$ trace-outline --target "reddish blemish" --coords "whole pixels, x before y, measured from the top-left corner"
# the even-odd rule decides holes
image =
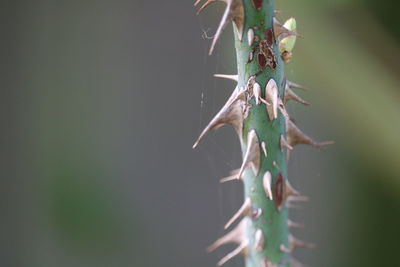
[[[259,65],[262,70],[264,70],[266,66],[267,63],[266,58],[263,53],[258,53],[257,58],[258,65]]]
[[[262,7],[263,0],[252,0],[253,5],[256,10],[260,10]]]
[[[283,177],[281,173],[279,173],[276,178],[274,189],[274,198],[276,207],[279,208],[281,205],[283,201],[284,184]]]
[[[272,46],[274,41],[274,36],[272,28],[268,28],[270,29],[266,29],[265,32],[265,38],[267,42],[268,46]]]

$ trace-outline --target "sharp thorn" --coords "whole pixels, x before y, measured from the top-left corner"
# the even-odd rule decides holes
[[[281,135],[280,140],[280,145],[281,151],[285,148],[290,149],[288,150],[293,150],[293,147],[290,145],[288,143],[284,137],[285,136]]]
[[[238,82],[238,75],[234,75],[218,74],[214,74],[214,77],[226,79],[232,80]]]
[[[286,199],[291,196],[301,196],[301,194],[295,189],[293,187],[286,178],[284,189],[284,198]]]
[[[206,8],[211,4],[216,2],[219,0],[207,0],[199,9],[197,12],[197,16],[198,15]],[[201,1],[201,0],[197,1],[196,0],[195,6]]]
[[[318,143],[313,140],[308,136],[303,133],[291,120],[287,120],[286,123],[287,135],[287,141],[289,145],[293,147],[300,144],[310,145],[317,148],[321,150],[323,150],[322,146],[324,146],[333,144],[333,142],[331,141],[324,142]]]
[[[290,87],[288,88],[293,88],[300,89],[304,91],[307,91],[307,89],[303,86],[295,83],[288,80],[286,80],[287,87],[288,86]]]
[[[222,108],[215,116],[206,127],[202,132],[194,144],[193,147],[194,149],[209,131],[216,129],[226,124],[232,125],[236,130],[241,137],[241,132],[243,120],[243,114],[242,109],[240,104],[238,104],[238,100],[243,99],[244,95],[243,91],[239,92],[236,88],[227,102]]]
[[[271,102],[271,106],[267,106],[267,110],[270,120],[276,119],[278,116],[278,87],[274,79],[270,79],[267,84],[265,90],[265,95],[266,101]]]
[[[246,251],[246,249],[248,245],[248,241],[245,241],[242,243],[235,249],[220,260],[217,264],[219,266],[221,266],[236,256]]]
[[[266,143],[263,141],[261,144],[262,149],[265,156],[266,158],[267,156],[267,154]]]
[[[304,226],[304,224],[299,223],[291,221],[292,220],[288,220],[288,227],[291,228],[303,228]]]
[[[272,181],[272,177],[270,172],[268,171],[264,173],[263,180],[263,184],[264,190],[266,194],[270,200],[273,200],[272,187],[271,188]]]
[[[259,83],[255,82],[253,86],[253,94],[255,98],[256,104],[257,105],[261,104],[260,103],[261,93],[261,85],[260,87]]]
[[[224,228],[225,229],[229,228],[238,218],[250,215],[251,211],[251,202],[250,198],[247,198],[244,202],[242,206],[240,208],[225,225]]]
[[[257,175],[259,170],[260,160],[260,152],[258,138],[256,133],[254,129],[248,133],[247,144],[247,148],[244,156],[242,165],[237,176],[239,180],[244,171],[249,165],[250,164],[253,169],[254,175]]]
[[[300,240],[296,239],[293,235],[289,235],[289,239],[290,249],[291,251],[296,248],[314,248],[315,246],[314,244],[310,243]]]
[[[225,178],[220,179],[220,183],[225,183],[231,181],[241,180],[242,177],[238,177],[238,175],[236,174],[234,174],[227,177],[223,177]]]
[[[211,245],[207,248],[207,252],[211,252],[220,247],[226,244],[233,243],[239,244],[242,243],[245,237],[245,231],[250,219],[246,217],[242,219],[242,220],[235,228],[217,240]]]
[[[264,248],[264,237],[263,233],[261,229],[257,229],[256,234],[255,232],[254,243],[254,250],[257,251],[262,251]]]
[[[286,104],[288,100],[292,100],[307,106],[311,105],[310,104],[304,100],[292,91],[288,85],[286,85],[285,92],[285,97],[284,101]]]
[[[250,28],[247,33],[248,43],[249,46],[253,46],[252,45],[254,41],[254,32],[253,28]]]
[[[279,42],[283,39],[290,36],[295,36],[301,38],[303,38],[303,36],[295,32],[290,30],[285,27],[275,18],[273,20],[273,27],[274,29],[275,37],[278,41]]]
[[[288,196],[287,201],[292,202],[305,202],[309,200],[310,199],[306,196]]]

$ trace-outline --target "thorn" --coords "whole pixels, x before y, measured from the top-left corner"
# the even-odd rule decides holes
[[[250,163],[251,166],[255,176],[259,175],[258,174],[260,162],[260,156],[259,143],[257,135],[254,129],[248,133],[247,143],[247,147],[243,160],[243,162],[237,177],[238,177],[239,180],[243,173],[245,168],[247,168]]]
[[[286,199],[291,196],[301,196],[301,194],[295,189],[293,187],[286,178],[284,190],[284,199]]]
[[[225,183],[231,181],[237,180],[241,180],[242,179],[241,175],[240,177],[236,174],[232,175],[231,175],[227,177],[223,177],[225,178],[220,179],[220,183]]]
[[[237,175],[240,169],[236,169],[230,172],[230,176],[222,178],[221,180],[220,178],[220,183],[223,183],[234,180],[237,180]]]
[[[192,148],[195,148],[207,133],[212,130],[217,129],[222,126],[226,124],[232,125],[241,137],[241,133],[243,121],[243,112],[242,105],[239,100],[244,100],[244,92],[242,91],[238,92],[237,88],[236,88],[226,103],[222,108],[211,121],[202,132],[199,137],[194,144]]]
[[[228,182],[237,180],[241,180],[242,179],[241,175],[239,178],[237,174],[233,174],[230,176],[228,176],[221,179],[218,181],[222,184]]]
[[[288,100],[292,100],[300,103],[304,105],[309,106],[310,104],[301,98],[296,94],[292,91],[288,85],[289,84],[286,84],[285,91],[285,96],[284,103],[286,104]]]
[[[290,220],[288,220],[288,227],[291,228],[303,228],[304,226],[304,224],[294,222]]]
[[[274,188],[275,201],[275,205],[279,211],[280,211],[284,203],[287,207],[297,207],[295,206],[291,206],[290,199],[291,197],[295,197],[291,199],[294,200],[301,199],[305,199],[298,191],[293,188],[287,179],[284,179],[281,173],[279,173],[276,177]]]
[[[286,84],[287,84],[289,88],[294,88],[304,90],[302,91],[307,91],[307,89],[305,87],[290,81],[286,80]]]
[[[333,145],[336,143],[333,141],[322,141],[324,142],[319,142],[318,145],[322,147],[323,146]]]
[[[265,89],[266,99],[268,102],[272,102],[270,106],[267,106],[267,110],[270,120],[276,119],[278,115],[278,88],[276,83],[274,79],[270,79],[267,84]]]
[[[280,247],[280,251],[285,253],[289,253],[292,251],[288,248],[285,248],[287,247],[283,244],[281,244]]]
[[[248,43],[249,46],[253,46],[252,45],[254,41],[254,30],[251,28],[250,28],[247,33]]]
[[[305,202],[309,200],[310,199],[306,196],[288,196],[287,200],[285,201],[292,202]]]
[[[283,135],[281,135],[280,138],[280,145],[281,151],[285,148],[290,149],[288,150],[293,150],[293,147],[289,145]]]
[[[253,61],[254,57],[254,55],[255,51],[254,50],[249,53],[247,64],[248,63],[249,63]]]
[[[209,55],[211,55],[215,47],[216,43],[220,37],[224,28],[232,20],[236,28],[240,40],[242,39],[244,23],[244,8],[242,2],[239,0],[207,0],[198,10],[197,14],[199,14],[207,7],[211,4],[218,1],[222,1],[226,3],[226,7],[223,15],[214,37],[209,51]],[[201,0],[196,0],[195,5],[199,4]]]
[[[263,233],[261,229],[257,229],[256,234],[255,232],[254,245],[254,250],[257,251],[262,251],[264,248],[264,238]]]
[[[234,75],[218,74],[214,74],[214,77],[226,79],[232,80],[238,82],[238,75]]]
[[[289,235],[289,239],[290,249],[291,251],[296,248],[315,248],[315,246],[314,244],[303,241],[296,239],[293,235]]]
[[[219,0],[207,0],[199,9],[197,12],[197,16],[198,15],[206,8],[211,4],[216,2]],[[194,5],[195,6],[197,6],[201,1],[202,0],[197,0]]]
[[[260,103],[261,93],[261,88],[259,84],[260,83],[255,82],[253,86],[253,93],[255,98],[256,104],[257,105],[261,104]]]
[[[243,2],[240,0],[232,0],[236,3],[233,4],[232,13],[232,20],[235,26],[237,34],[239,40],[242,41],[243,36],[244,20],[245,15],[244,10]]]
[[[278,41],[279,42],[283,39],[292,36],[294,36],[302,38],[303,36],[295,32],[290,30],[285,27],[275,18],[273,20],[273,27],[274,29],[275,37]]]
[[[272,181],[272,177],[270,172],[268,171],[264,173],[263,180],[263,184],[264,190],[266,194],[270,200],[273,200],[272,189],[271,185]]]
[[[211,245],[207,248],[207,252],[211,252],[220,247],[227,244],[232,243],[240,244],[244,241],[245,237],[245,233],[247,225],[250,221],[250,219],[246,217],[242,219],[242,220],[235,228],[217,240]]]
[[[285,120],[290,120],[290,117],[287,111],[285,106],[280,98],[278,98],[278,105],[279,109],[285,118]]]
[[[292,52],[294,48],[296,41],[297,37],[292,35],[292,36],[287,37],[282,39],[279,43],[279,51],[280,53],[282,58],[284,59],[285,63],[288,63],[292,57]],[[292,32],[296,33],[296,21],[293,17],[289,19],[283,24],[283,27]]]
[[[246,88],[249,93],[254,96],[256,102],[256,106],[260,104],[260,101],[266,104],[267,105],[271,104],[269,103],[261,97],[261,88],[260,84],[256,82],[256,77],[257,76],[253,75],[249,77],[249,78],[246,85]]]
[[[235,249],[220,260],[217,264],[219,266],[221,266],[236,256],[240,254],[245,252],[248,245],[248,241],[245,241],[242,243]]]
[[[303,248],[314,248],[315,246],[315,245],[310,243],[299,240],[293,237],[293,235],[289,235],[289,248],[282,244],[280,245],[280,249],[281,251],[286,253],[290,253],[296,248],[302,247]]]
[[[318,143],[313,140],[308,136],[303,133],[291,120],[287,120],[286,122],[287,140],[288,144],[293,147],[300,144],[310,145],[317,148],[321,150],[323,150],[322,146],[331,145],[335,143],[333,141],[329,141]]]
[[[229,15],[232,1],[228,1],[227,5],[222,18],[216,32],[209,51],[209,55],[212,55],[214,49],[217,42],[221,35],[223,30],[227,24],[229,19]]]
[[[242,206],[240,208],[226,224],[225,223],[224,229],[226,229],[230,227],[238,218],[250,215],[251,213],[251,202],[250,198],[247,198],[244,202]]]
[[[266,143],[263,141],[261,144],[262,149],[265,156],[266,158],[267,156]]]

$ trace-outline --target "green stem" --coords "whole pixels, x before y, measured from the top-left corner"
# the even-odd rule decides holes
[[[224,227],[228,228],[240,217],[245,217],[233,230],[213,243],[208,249],[211,251],[227,243],[238,243],[239,247],[220,260],[219,265],[223,264],[240,253],[244,253],[247,267],[262,267],[291,266],[295,265],[289,254],[291,250],[297,247],[311,247],[307,243],[297,240],[289,234],[288,201],[305,200],[298,192],[291,187],[287,179],[287,168],[285,155],[286,149],[292,149],[294,145],[305,144],[320,148],[333,142],[316,143],[305,134],[290,120],[284,104],[290,99],[305,105],[309,105],[294,93],[290,88],[303,88],[297,84],[287,81],[284,74],[284,63],[291,59],[296,33],[287,28],[295,30],[295,19],[288,20],[285,27],[275,20],[274,0],[221,0],[227,3],[225,11],[211,46],[210,55],[227,22],[233,21],[237,59],[238,75],[218,75],[216,76],[236,80],[238,84],[228,101],[206,127],[194,145],[195,148],[207,132],[226,124],[232,125],[240,137],[243,156],[243,162],[239,171],[220,181],[242,180],[244,184],[244,204]],[[208,0],[199,8],[200,12],[216,0]]]
[[[249,132],[254,129],[258,137],[261,152],[261,142],[265,142],[266,146],[267,156],[262,152],[260,162],[260,167],[258,175],[254,175],[253,171],[249,168],[245,171],[244,180],[244,199],[250,198],[253,209],[261,208],[262,214],[258,219],[252,219],[246,232],[249,242],[249,248],[255,248],[255,231],[260,228],[264,237],[264,247],[260,252],[253,249],[247,250],[246,267],[261,267],[267,261],[274,264],[281,264],[288,260],[288,255],[279,248],[283,245],[288,248],[288,210],[284,204],[279,211],[276,203],[282,198],[282,194],[276,186],[277,179],[280,173],[285,180],[287,176],[287,170],[285,156],[281,148],[280,141],[281,135],[285,136],[285,117],[279,112],[278,118],[271,121],[266,110],[266,105],[262,103],[257,106],[253,97],[249,102],[252,106],[249,110],[248,116],[244,121],[242,149],[244,155],[247,147],[245,143]],[[235,30],[235,42],[238,70],[238,87],[245,87],[249,78],[254,75],[262,90],[262,97],[265,98],[265,87],[270,79],[274,79],[278,86],[279,96],[283,102],[285,80],[284,75],[284,63],[280,57],[277,42],[273,42],[272,48],[276,62],[275,70],[267,66],[263,71],[257,61],[257,54],[260,48],[256,48],[253,61],[249,62],[249,54],[252,53],[254,47],[258,47],[260,42],[253,42],[252,46],[249,46],[247,33],[249,29],[254,29],[254,36],[258,36],[260,41],[267,39],[265,31],[273,31],[274,0],[263,0],[262,8],[258,12],[254,7],[251,0],[243,0],[245,13],[245,20],[243,38],[240,42]],[[266,196],[263,184],[263,177],[268,170],[272,175],[272,183],[273,201]]]

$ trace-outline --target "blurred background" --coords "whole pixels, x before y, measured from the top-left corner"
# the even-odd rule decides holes
[[[171,0],[166,1],[126,0],[104,1],[21,0],[0,2],[1,51],[1,158],[3,173],[1,181],[0,266],[20,267],[161,266],[213,266],[232,246],[207,255],[205,248],[223,233],[222,226],[243,201],[241,183],[219,184],[218,180],[240,166],[241,158],[237,137],[229,127],[210,133],[196,151],[190,148],[201,130],[224,103],[234,86],[231,82],[213,79],[212,73],[235,73],[235,61],[231,27],[227,27],[213,56],[206,56],[224,6],[220,2],[198,17],[192,1]],[[289,171],[291,183],[311,199],[302,209],[292,211],[291,218],[307,226],[294,232],[297,237],[317,243],[316,249],[295,251],[295,257],[310,266],[398,266],[400,228],[400,124],[399,57],[400,25],[395,0],[383,4],[370,0],[313,1],[276,0],[281,21],[295,15],[299,32],[306,37],[297,42],[292,62],[287,65],[287,78],[310,89],[299,94],[313,105],[308,108],[292,103],[289,109],[302,129],[317,140],[335,140],[336,144],[323,153],[308,147],[300,147],[292,154]],[[241,258],[229,262],[227,266],[244,266]]]

